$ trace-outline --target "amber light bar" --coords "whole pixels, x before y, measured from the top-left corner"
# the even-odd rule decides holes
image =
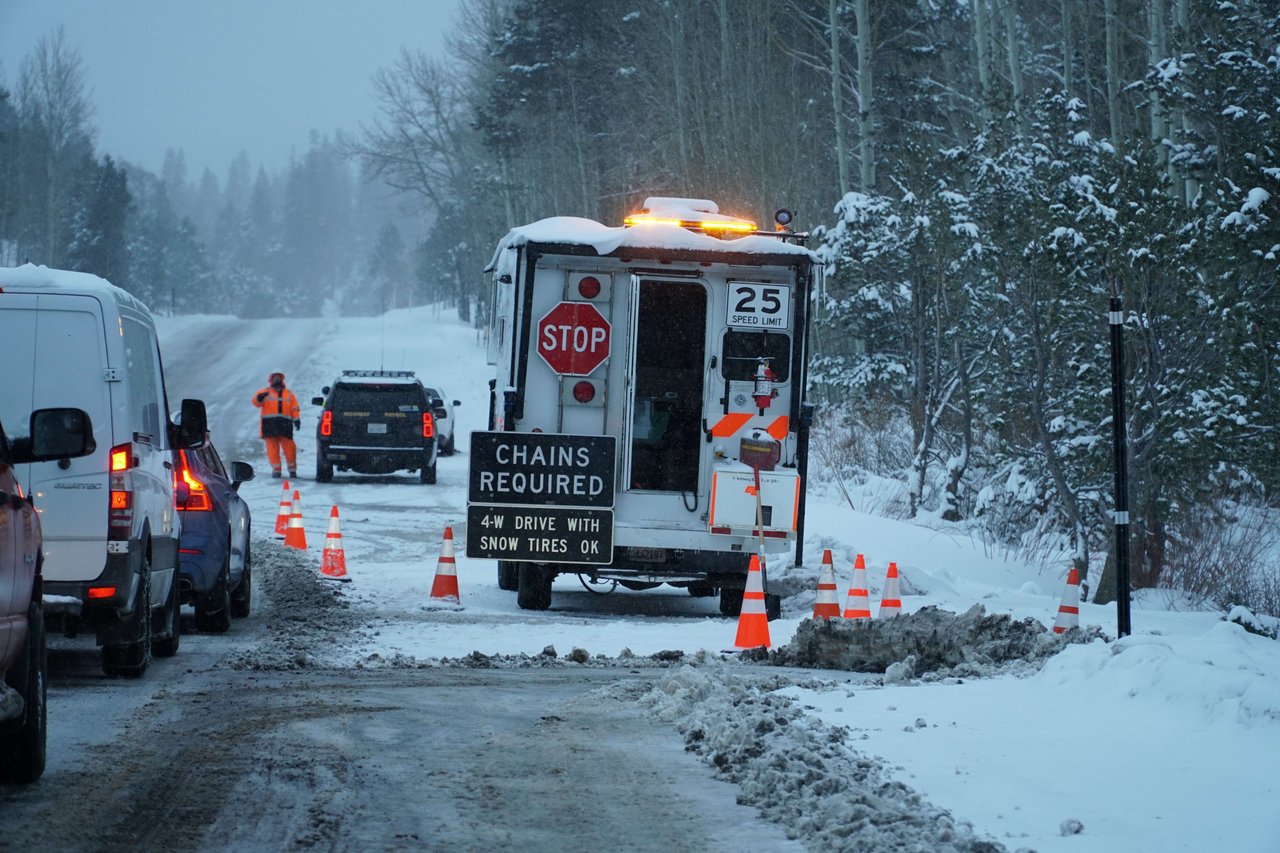
[[[664,224],[687,228],[694,228],[706,231],[730,231],[747,233],[757,231],[756,223],[744,220],[688,220],[676,218],[656,216],[648,214],[632,214],[624,218],[624,225],[628,227],[637,225],[658,224]]]

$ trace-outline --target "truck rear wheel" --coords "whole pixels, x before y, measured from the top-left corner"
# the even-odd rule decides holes
[[[25,710],[18,729],[0,734],[0,781],[27,785],[39,779],[46,765],[47,690],[46,647],[42,608],[33,600],[28,611],[29,630],[25,647],[6,678],[7,683],[24,696]]]
[[[518,588],[518,565],[509,561],[498,561],[497,572],[498,587],[502,590],[507,591],[516,591]]]
[[[744,588],[737,588],[721,587],[719,599],[719,608],[721,613],[726,616],[732,617],[736,617],[740,615],[744,591]]]
[[[551,590],[555,572],[548,567],[535,564],[521,564],[518,569],[517,602],[521,609],[534,610],[547,610],[551,602]]]

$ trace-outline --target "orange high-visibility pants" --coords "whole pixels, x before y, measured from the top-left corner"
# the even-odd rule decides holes
[[[282,449],[290,472],[296,472],[297,468],[296,461],[296,445],[295,440],[289,437],[272,436],[264,438],[267,454],[273,473],[281,473],[281,451]]]

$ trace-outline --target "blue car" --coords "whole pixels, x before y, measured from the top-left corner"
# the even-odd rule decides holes
[[[181,601],[194,606],[197,626],[201,632],[220,633],[228,630],[233,616],[238,618],[248,616],[251,608],[250,510],[238,493],[239,484],[254,478],[254,469],[247,463],[234,460],[228,473],[208,436],[201,446],[175,452],[175,504],[182,522],[179,552]]]

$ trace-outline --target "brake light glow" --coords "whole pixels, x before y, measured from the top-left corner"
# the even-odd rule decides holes
[[[127,541],[132,531],[133,522],[132,475],[128,472],[134,463],[131,444],[125,443],[112,448],[109,455],[110,461],[109,488],[108,541]],[[111,592],[106,597],[114,594],[114,587]]]
[[[434,437],[434,420],[433,415],[429,412],[422,412],[422,435],[425,439]]]
[[[112,586],[106,587],[90,587],[87,591],[87,597],[90,599],[102,599],[114,597],[117,591],[117,587]]]
[[[211,511],[213,507],[210,495],[206,486],[200,479],[193,474],[190,468],[185,450],[179,452],[181,463],[181,473],[182,480],[189,488],[189,497],[185,503],[176,508],[187,511]]]
[[[332,435],[332,411],[327,410],[322,413],[320,428],[320,435],[327,437]]]

